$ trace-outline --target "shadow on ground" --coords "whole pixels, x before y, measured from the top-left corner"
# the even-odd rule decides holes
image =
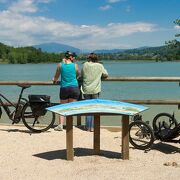
[[[152,149],[153,150],[157,150],[165,154],[169,154],[180,153],[180,148],[176,147],[178,146],[173,146],[173,142],[172,144],[162,143],[164,142],[160,142],[156,144],[153,144]]]
[[[26,133],[31,135],[32,134],[39,134],[39,132],[33,132],[29,130],[23,130],[15,128],[11,129],[0,129],[0,131],[5,131],[11,133],[18,133],[16,132],[21,133]],[[48,133],[51,131],[46,131],[44,132],[40,132],[43,133]]]
[[[63,150],[59,150],[46,152],[35,154],[33,156],[44,159],[48,160],[63,159],[65,160],[66,158],[66,151],[64,148]],[[93,149],[83,148],[74,148],[74,156],[80,157],[83,156],[91,156],[95,155],[92,153],[94,152]],[[99,156],[103,156],[107,158],[114,159],[114,158],[119,159],[121,158],[121,153],[109,151],[103,150],[101,150]]]
[[[130,144],[129,149],[137,150],[142,151],[144,151],[144,153],[148,153],[148,152],[156,150],[157,151],[161,152],[165,154],[171,154],[180,153],[180,148],[177,148],[179,147],[173,145],[173,142],[172,144],[168,144],[164,142],[159,142],[157,143],[152,145],[152,147],[144,150],[137,149],[133,146]]]

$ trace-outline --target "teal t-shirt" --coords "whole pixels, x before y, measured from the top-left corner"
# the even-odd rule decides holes
[[[75,64],[73,63],[68,64],[62,63],[61,64],[61,70],[60,68],[61,76],[61,81],[60,83],[61,87],[74,86],[78,86],[77,78],[76,77],[76,73]]]

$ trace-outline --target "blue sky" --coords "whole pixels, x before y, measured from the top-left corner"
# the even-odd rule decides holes
[[[0,0],[0,42],[14,46],[28,46],[42,43],[55,42],[70,45],[81,49],[96,50],[94,49],[135,48],[145,46],[159,46],[164,45],[165,41],[175,39],[174,35],[179,32],[180,28],[174,25],[173,21],[180,18],[180,0]]]

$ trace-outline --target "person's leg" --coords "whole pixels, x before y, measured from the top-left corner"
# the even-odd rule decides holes
[[[73,87],[69,87],[69,96],[68,103],[73,102],[75,102],[79,100],[80,92],[80,90],[78,86],[71,86]]]
[[[74,99],[70,98],[69,97],[68,102],[74,102],[78,100],[76,99]]]
[[[94,116],[91,116],[90,127],[90,131],[94,131]],[[93,94],[91,95],[91,99],[98,99],[99,97],[99,93],[95,94]]]
[[[65,120],[64,116],[60,116],[59,121],[62,126],[63,126],[64,122],[64,118]],[[68,99],[66,100],[60,100],[61,105],[62,104],[64,104],[68,103]]]
[[[95,94],[92,94],[91,98],[94,99],[98,99],[99,97],[99,93]]]
[[[91,131],[92,128],[93,116],[86,116],[86,129],[87,131]]]
[[[54,128],[54,130],[61,131],[63,130],[64,118],[65,120],[64,116],[61,116],[60,114],[59,119],[59,125]],[[63,104],[68,103],[68,100],[60,100],[60,103]]]
[[[91,131],[92,118],[94,117],[90,116],[86,116],[85,119],[85,129],[89,131]],[[86,100],[91,99],[91,94],[84,94],[84,97]]]
[[[60,94],[59,95],[60,99],[60,103],[63,104],[68,103],[68,98],[66,97],[67,95],[67,90],[69,89],[65,88],[60,88]],[[65,117],[60,115],[59,118],[59,125],[54,128],[54,130],[61,131],[63,130],[64,118]]]
[[[54,128],[55,131],[62,131],[63,129],[64,120],[64,116],[61,116],[60,114],[59,119],[59,125]],[[68,103],[68,100],[60,100],[60,103],[63,104]]]

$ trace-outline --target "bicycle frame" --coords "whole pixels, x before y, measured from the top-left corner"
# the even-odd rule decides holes
[[[41,106],[42,104],[39,104],[39,108],[38,106],[37,111],[33,112],[33,107],[30,101],[22,97],[22,96],[24,89],[28,88],[31,86],[29,85],[17,85],[20,86],[22,88],[18,98],[18,100],[16,104],[13,103],[4,96],[5,95],[0,94],[0,117],[1,119],[2,112],[2,108],[4,108],[5,111],[9,117],[10,120],[12,120],[12,124],[17,123],[18,123],[22,120],[23,123],[30,131],[39,133],[42,132],[46,131],[53,126],[53,125],[55,121],[55,113],[46,110],[46,107],[51,106],[50,99],[46,102],[42,101],[43,105],[44,106]],[[40,108],[43,112],[43,114],[39,114],[39,110]],[[38,96],[36,95],[29,95],[29,97],[32,96]],[[13,107],[13,111],[11,108],[8,107],[11,106]],[[37,95],[40,96],[46,96],[44,95]],[[37,103],[42,103],[40,102],[39,102]],[[45,102],[46,104],[46,105],[44,104]]]
[[[11,119],[10,115],[11,117],[11,111],[9,107],[7,106],[9,105],[7,105],[3,102],[2,97],[8,104],[9,102],[10,106],[14,106],[12,107],[16,108],[16,105],[15,105],[4,96],[1,94],[0,95],[1,99],[0,97],[0,107],[1,105],[10,119]],[[0,109],[1,113],[2,115],[2,109],[1,111]],[[1,106],[0,108],[1,109]]]

